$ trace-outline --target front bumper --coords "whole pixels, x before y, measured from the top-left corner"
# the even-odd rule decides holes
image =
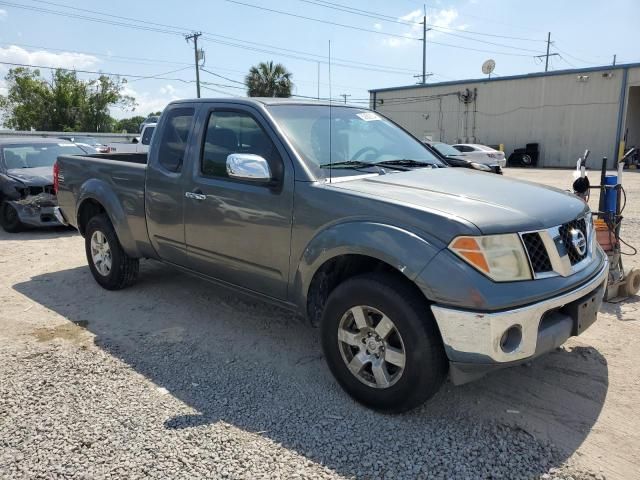
[[[59,226],[63,225],[57,218],[55,214],[56,203],[55,196],[43,192],[42,194],[26,197],[20,200],[12,201],[10,203],[15,209],[21,223],[27,225],[34,227],[40,227]]]
[[[461,384],[475,379],[493,370],[528,361],[561,345],[571,336],[580,335],[595,319],[595,315],[601,304],[606,289],[608,274],[608,262],[604,262],[600,270],[589,280],[568,293],[519,308],[500,312],[483,313],[449,308],[437,305],[431,307],[441,333],[446,353],[450,362],[450,375],[454,384]],[[591,319],[586,320],[584,314],[579,313],[582,308],[594,313]]]

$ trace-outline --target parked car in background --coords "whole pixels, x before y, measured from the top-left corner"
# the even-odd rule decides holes
[[[465,156],[475,162],[482,163],[489,165],[497,165],[501,168],[505,168],[506,162],[504,153],[487,146],[478,144],[454,144],[453,147],[460,152],[465,154]]]
[[[88,153],[107,153],[109,148],[105,145],[99,142],[96,138],[88,136],[63,136],[58,138],[69,141],[79,146]]]
[[[84,151],[79,146],[67,141],[48,138],[9,137],[0,139],[0,224],[6,232],[18,232],[25,226],[40,227],[62,225],[55,217],[54,208],[57,204],[54,190],[52,169],[58,155],[83,155]]]
[[[160,117],[156,115],[151,115],[145,119],[140,125],[139,127],[139,131],[141,134],[144,128],[146,124],[157,124],[159,120]]]
[[[119,142],[109,143],[107,146],[109,153],[148,153],[152,137],[156,127],[155,123],[145,124],[142,130],[140,137],[136,137],[130,142]]]
[[[449,166],[454,167],[471,168],[477,170],[502,174],[502,170],[499,164],[492,164],[480,163],[476,161],[471,157],[448,144],[441,142],[428,142],[424,142],[433,149]]]
[[[149,154],[109,154],[88,158],[62,154],[54,167],[59,202],[58,213],[83,234],[89,268],[98,285],[114,291],[131,285],[137,279],[141,257],[159,260],[224,286],[235,288],[296,311],[317,326],[326,361],[338,382],[357,400],[376,409],[397,412],[417,406],[437,391],[448,374],[456,385],[476,379],[489,372],[528,361],[563,344],[569,337],[579,335],[595,321],[607,283],[608,259],[596,242],[590,207],[574,195],[555,189],[468,169],[447,167],[421,142],[378,113],[361,108],[278,98],[180,100],[167,106],[152,140]],[[237,329],[247,328],[238,318]]]

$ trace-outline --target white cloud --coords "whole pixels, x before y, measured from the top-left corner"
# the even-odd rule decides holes
[[[0,48],[0,61],[30,65],[37,65],[47,67],[74,68],[83,69],[95,66],[99,61],[97,57],[85,54],[72,52],[61,52],[57,53],[44,50],[28,51],[20,47],[14,45],[4,48]]]
[[[171,84],[166,84],[153,91],[146,90],[142,91],[127,83],[121,93],[131,96],[135,98],[137,105],[134,111],[126,111],[115,108],[111,112],[114,117],[119,119],[138,115],[145,116],[150,113],[163,110],[169,102],[186,97]]]
[[[380,31],[381,29],[382,31],[382,25],[380,23],[376,23],[373,25],[375,29]]]
[[[8,12],[6,10],[2,9],[0,9],[0,21],[2,21],[6,19],[8,15]]]
[[[427,14],[426,20],[428,25],[437,27],[436,29],[432,29],[427,32],[427,38],[434,38],[442,34],[441,28],[449,30],[454,29],[463,30],[469,26],[465,25],[457,25],[455,24],[459,14],[455,8],[444,8]],[[398,18],[399,21],[408,22],[413,22],[405,33],[401,34],[404,38],[397,37],[385,39],[383,43],[390,47],[400,47],[414,43],[416,38],[422,38],[422,21],[424,14],[422,10],[416,9],[403,16]]]

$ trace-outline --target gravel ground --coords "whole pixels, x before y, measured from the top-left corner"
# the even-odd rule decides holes
[[[316,331],[300,323],[291,313],[233,294],[154,262],[143,262],[140,281],[133,288],[113,293],[96,286],[85,264],[82,239],[73,232],[58,229],[0,236],[0,478],[419,478],[640,478],[640,358],[637,299],[603,307],[600,320],[583,335],[531,365],[502,371],[475,383],[456,388],[448,384],[427,405],[403,415],[381,415],[359,406],[341,391],[324,364]],[[640,176],[630,175],[628,219],[624,232],[631,240],[638,235]],[[561,186],[569,184],[569,172],[509,171],[508,174]]]

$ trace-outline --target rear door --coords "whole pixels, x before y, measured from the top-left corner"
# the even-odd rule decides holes
[[[199,120],[199,149],[185,187],[185,237],[189,264],[192,269],[212,277],[279,299],[286,299],[289,263],[294,183],[293,167],[285,149],[266,120],[256,108],[234,104],[213,103],[201,112]],[[277,182],[274,187],[228,178],[225,159],[232,153],[247,153],[260,155],[266,159]]]
[[[145,196],[145,205],[148,234],[152,245],[161,259],[183,266],[187,264],[184,229],[184,178],[187,170],[185,161],[191,154],[191,139],[196,112],[196,106],[188,104],[176,104],[169,107],[158,128],[159,138],[152,142],[147,169]]]

